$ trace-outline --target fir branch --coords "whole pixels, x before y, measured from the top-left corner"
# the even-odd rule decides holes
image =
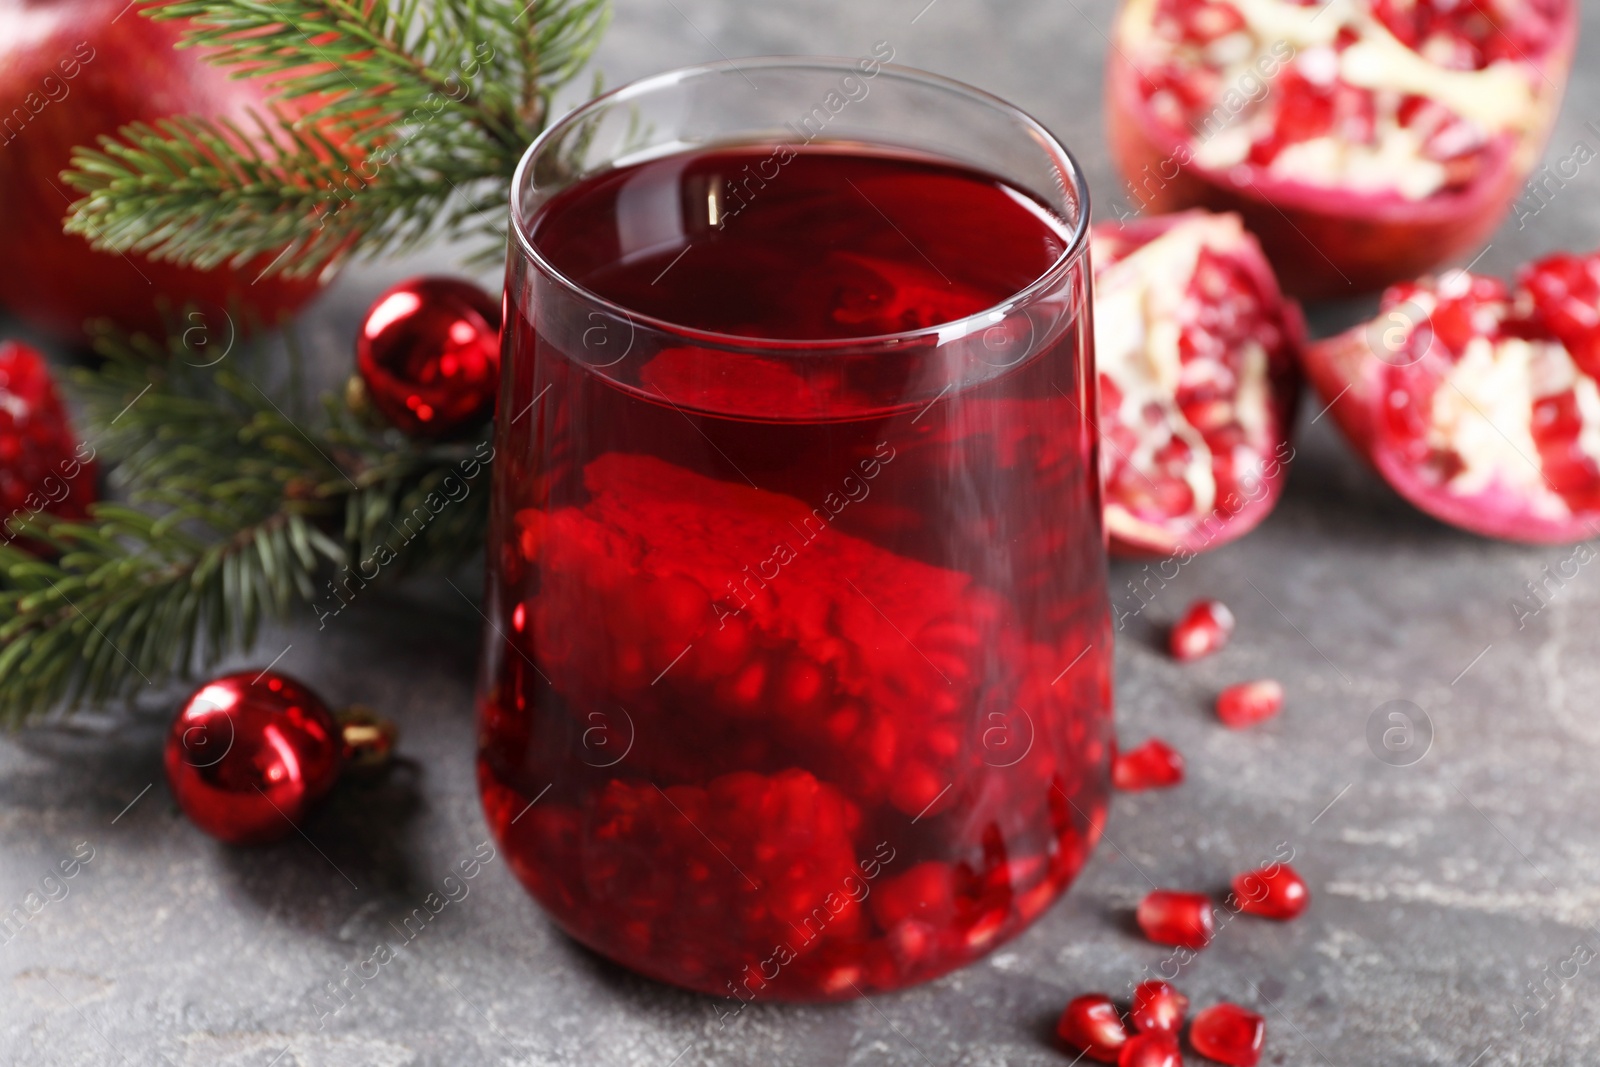
[[[174,519],[193,520],[197,515],[172,512],[160,517],[114,504],[99,504],[90,523],[72,524],[43,515],[29,524],[28,537],[60,553],[55,561],[38,560],[12,545],[0,547],[0,722],[13,726],[52,707],[99,703],[188,675],[191,664],[213,662],[229,650],[251,643],[264,613],[285,613],[294,593],[310,595],[312,573],[320,557],[330,562],[338,558],[338,547],[302,518],[277,510],[233,526],[232,535],[208,545],[182,530]]]
[[[328,595],[318,590],[331,582],[366,584],[423,566],[448,566],[474,554],[482,541],[487,509],[487,443],[482,437],[454,443],[411,442],[391,430],[373,429],[330,398],[319,413],[301,414],[293,396],[257,383],[265,353],[242,351],[215,365],[198,365],[179,338],[166,347],[102,336],[103,367],[76,375],[95,424],[107,427],[95,440],[98,456],[114,462],[113,479],[129,502],[96,504],[87,523],[36,515],[19,533],[27,540],[0,545],[0,722],[12,726],[48,710],[131,698],[147,688],[184,678],[253,642],[261,622]]]
[[[160,0],[139,9],[147,18],[191,20],[180,46],[205,48],[207,61],[267,82],[273,104],[246,127],[215,120],[184,118],[131,126],[77,151],[65,179],[84,196],[73,204],[66,228],[101,248],[206,268],[263,261],[263,273],[312,274],[336,258],[394,253],[436,239],[498,238],[514,166],[547,120],[551,97],[584,65],[609,20],[609,0],[212,0]]]
[[[327,190],[346,176],[337,151],[315,127],[303,130],[282,118],[258,120],[255,138],[233,124],[194,118],[181,118],[124,127],[119,140],[103,139],[103,150],[81,149],[73,157],[77,170],[67,179],[88,196],[77,202],[66,229],[95,238],[96,246],[143,253],[209,270],[225,262],[237,267],[260,255],[283,255],[288,273],[305,273],[319,267],[352,237],[366,212],[326,213]],[[382,216],[385,202],[408,195],[403,185],[371,200],[371,213]]]

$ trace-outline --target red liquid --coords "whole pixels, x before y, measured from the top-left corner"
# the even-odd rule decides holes
[[[1081,283],[1020,349],[1016,320],[961,342],[929,336],[886,349],[839,342],[946,323],[1002,303],[1048,271],[1066,240],[1061,225],[1036,203],[987,176],[936,162],[844,148],[775,149],[762,146],[674,156],[592,177],[546,203],[531,225],[534,247],[570,279],[632,312],[712,333],[752,337],[751,352],[714,351],[604,315],[514,256],[496,465],[487,656],[479,770],[487,817],[520,879],[569,933],[611,958],[653,977],[741,1000],[843,998],[929,979],[986,952],[1034,919],[1076,875],[1100,829],[1108,784],[1111,649],[1089,390]]]

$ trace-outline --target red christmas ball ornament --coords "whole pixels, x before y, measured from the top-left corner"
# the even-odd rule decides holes
[[[368,401],[392,423],[411,437],[445,438],[490,418],[498,385],[500,309],[495,299],[477,285],[453,278],[421,277],[407,280],[384,292],[366,313],[357,341],[357,368]]]
[[[186,701],[170,729],[164,748],[165,773],[177,802],[189,819],[211,836],[233,844],[259,844],[277,840],[292,833],[330,791],[346,765],[382,761],[392,744],[394,730],[360,709],[348,715],[343,724],[308,686],[290,677],[268,671],[243,671],[206,682]]]

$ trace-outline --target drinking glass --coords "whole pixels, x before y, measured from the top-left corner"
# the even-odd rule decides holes
[[[573,110],[530,147],[514,179],[497,426],[477,772],[487,819],[517,877],[570,936],[641,974],[736,1000],[846,998],[932,979],[1019,933],[1066,889],[1098,838],[1107,800],[1111,734],[1111,640],[1097,455],[1085,182],[1070,154],[1037,122],[987,93],[871,57],[861,59],[769,58],[699,66],[645,79]]]

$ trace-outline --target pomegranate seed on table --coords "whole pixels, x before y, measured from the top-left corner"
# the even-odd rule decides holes
[[[1189,1005],[1188,998],[1166,981],[1150,980],[1139,984],[1134,991],[1130,1020],[1136,1030],[1144,1033],[1159,1032],[1176,1033],[1181,1027]]]
[[[1158,889],[1151,892],[1137,905],[1136,922],[1147,937],[1157,943],[1192,949],[1202,949],[1214,938],[1215,930],[1211,902],[1205,894]]]
[[[1233,893],[1238,900],[1241,910],[1251,914],[1283,921],[1292,920],[1302,914],[1310,904],[1309,891],[1302,877],[1291,867],[1285,864],[1274,864],[1269,867],[1236,875],[1232,882]]]
[[[1217,697],[1216,712],[1220,720],[1231,729],[1242,729],[1273,718],[1281,710],[1285,696],[1282,685],[1274,680],[1266,679],[1243,683],[1228,687]]]
[[[1178,1041],[1175,1034],[1158,1031],[1138,1034],[1130,1038],[1123,1047],[1117,1062],[1120,1067],[1182,1067],[1183,1062]]]
[[[1133,750],[1116,752],[1113,760],[1112,775],[1114,788],[1123,791],[1137,791],[1175,786],[1184,780],[1184,761],[1181,754],[1159,739],[1151,738]]]
[[[1207,1008],[1198,1013],[1190,1027],[1189,1040],[1195,1051],[1208,1058],[1231,1067],[1257,1067],[1265,1039],[1265,1021],[1262,1016],[1230,1003],[1221,1003]]]
[[[1221,650],[1227,643],[1235,626],[1235,619],[1230,609],[1219,600],[1199,600],[1192,604],[1181,619],[1173,628],[1169,636],[1169,649],[1174,658],[1186,662],[1193,661]]]
[[[1120,1052],[1128,1040],[1128,1032],[1114,1004],[1106,995],[1097,993],[1079,996],[1068,1003],[1057,1023],[1057,1036],[1073,1049],[1080,1050],[1091,1059],[1106,1063],[1117,1063]]]

